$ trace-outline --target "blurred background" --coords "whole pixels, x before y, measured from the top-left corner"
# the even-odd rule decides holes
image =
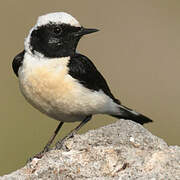
[[[97,28],[102,31],[85,37],[79,42],[78,51],[86,55],[91,59],[106,78],[115,96],[121,100],[125,106],[126,105],[152,118],[155,122],[144,126],[154,134],[162,138],[170,145],[180,145],[180,122],[180,79],[180,1],[176,0],[151,0],[147,1],[141,0],[136,1],[130,0],[102,1],[88,1],[80,0],[76,1],[58,0],[45,1],[43,0],[34,1],[14,0],[7,0],[5,1],[0,1],[0,18],[1,26],[0,31],[1,57],[0,66],[0,108],[0,115],[0,175],[10,172],[25,165],[27,159],[42,150],[47,141],[56,127],[58,122],[40,113],[25,101],[19,90],[18,81],[13,72],[11,66],[12,61],[15,55],[24,49],[24,39],[27,35],[30,29],[35,23],[38,16],[44,14],[51,12],[62,11],[68,12],[78,19],[83,26],[91,28]],[[81,130],[80,133],[114,122],[114,118],[106,116],[98,115]],[[59,139],[77,125],[77,123],[69,123],[64,126],[58,137]]]

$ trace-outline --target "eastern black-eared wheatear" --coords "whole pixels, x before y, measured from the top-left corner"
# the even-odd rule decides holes
[[[88,29],[81,26],[77,20],[69,14],[62,12],[57,12],[44,15],[39,17],[35,26],[30,31],[28,36],[25,41],[25,49],[14,58],[12,65],[14,72],[19,79],[20,89],[27,101],[33,106],[43,113],[59,121],[59,124],[53,135],[45,147],[43,151],[44,152],[48,151],[51,144],[64,122],[70,122],[81,121],[81,123],[62,140],[55,145],[57,149],[61,147],[64,141],[75,133],[86,123],[91,119],[92,115],[99,114],[107,114],[117,118],[128,119],[141,124],[152,122],[152,120],[145,116],[122,105],[119,100],[114,97],[109,88],[106,81],[90,60],[85,56],[76,52],[76,48],[81,37],[87,34],[93,33],[99,31],[96,29]]]

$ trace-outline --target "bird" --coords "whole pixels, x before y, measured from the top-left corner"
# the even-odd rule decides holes
[[[24,50],[15,56],[12,63],[12,67],[15,74],[18,77],[20,90],[24,97],[30,104],[41,112],[58,121],[59,123],[53,134],[44,148],[42,152],[36,156],[40,159],[44,153],[50,150],[51,145],[62,126],[66,122],[74,122],[78,121],[81,123],[67,135],[56,143],[55,148],[60,150],[64,141],[76,134],[80,128],[84,126],[87,122],[91,120],[92,116],[98,114],[106,114],[119,119],[131,120],[142,125],[153,121],[151,119],[121,104],[121,103],[112,93],[105,79],[90,59],[84,55],[77,52],[77,46],[81,38],[86,35],[99,31],[98,29],[90,28],[86,28],[79,23],[73,16],[65,12],[54,12],[39,16],[35,25],[30,31],[24,42]]]

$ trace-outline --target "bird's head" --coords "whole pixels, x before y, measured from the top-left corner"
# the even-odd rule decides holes
[[[30,53],[37,55],[46,57],[50,58],[63,57],[71,56],[75,53],[77,45],[80,39],[83,35],[92,33],[98,31],[97,29],[89,29],[82,27],[76,19],[69,14],[62,12],[58,12],[56,13],[52,13],[44,15],[39,17],[36,24],[30,31],[28,36],[25,41],[25,50]]]

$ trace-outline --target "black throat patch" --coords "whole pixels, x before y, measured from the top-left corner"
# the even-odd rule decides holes
[[[82,28],[80,27],[76,27],[66,24],[60,24],[60,25],[52,23],[42,26],[38,27],[32,31],[30,40],[30,44],[32,49],[32,53],[36,53],[34,52],[36,51],[42,54],[46,57],[53,58],[60,57],[73,56],[75,53],[77,45],[81,37],[78,37],[74,35],[77,32]]]

